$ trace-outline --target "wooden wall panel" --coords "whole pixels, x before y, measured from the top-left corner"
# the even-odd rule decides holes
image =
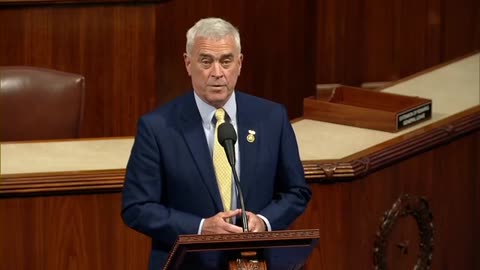
[[[121,220],[120,213],[121,197],[119,193],[103,194],[58,196],[50,196],[0,199],[0,228],[2,269],[34,270],[69,270],[90,269],[94,270],[111,269],[127,270],[134,269],[147,269],[150,246],[150,239],[126,227]]]
[[[352,85],[358,85],[363,82],[372,81],[387,81],[396,80],[424,69],[480,49],[480,2],[471,0],[393,0],[387,1],[375,0],[344,1],[322,0],[317,0],[317,11],[316,16],[317,24],[316,83],[342,83]]]
[[[142,114],[188,90],[190,83],[183,66],[182,54],[184,50],[186,29],[202,16],[223,16],[241,29],[245,60],[238,88],[250,93],[286,104],[291,118],[302,115],[302,98],[314,94],[314,84],[337,82],[354,85],[367,81],[394,80],[480,48],[480,4],[473,0],[392,0],[388,1],[372,0],[351,1],[317,0],[300,1],[286,0],[277,1],[269,0],[255,2],[211,0],[201,1],[174,0],[162,3],[142,4],[115,3],[33,6],[0,6],[0,36],[7,37],[0,40],[0,65],[34,65],[80,73],[86,77],[87,89],[85,117],[81,137],[92,137],[134,135],[137,118]]]
[[[365,177],[349,182],[330,184],[310,184],[314,195],[306,211],[295,223],[293,228],[320,228],[320,241],[311,258],[307,269],[353,269],[362,270],[373,269],[373,256],[375,236],[381,224],[381,219],[386,211],[390,210],[393,204],[401,195],[406,193],[427,198],[433,216],[434,230],[434,247],[432,269],[477,269],[479,264],[478,252],[480,248],[478,230],[480,225],[478,200],[480,173],[477,162],[480,158],[480,131],[477,130],[454,141],[394,164]],[[413,269],[418,255],[418,228],[412,217],[401,218],[395,225],[389,238],[387,253],[389,269]],[[409,242],[407,254],[403,254],[396,244],[405,241]]]
[[[85,114],[81,137],[88,137],[132,135],[138,116],[152,108],[156,104],[155,81],[155,12],[154,5],[123,5],[99,6],[91,5],[4,7],[0,7],[0,35],[5,38],[0,39],[0,65],[28,65],[45,67],[82,74],[86,79],[86,95]]]
[[[29,6],[0,6],[0,35],[9,38],[0,40],[0,65],[29,65],[46,67],[83,74],[86,79],[86,102],[84,124],[81,133],[82,137],[94,137],[134,135],[138,116],[190,89],[191,85],[183,64],[183,54],[185,46],[185,32],[198,19],[209,16],[218,16],[228,19],[241,30],[245,61],[238,87],[248,93],[274,100],[287,106],[291,118],[302,115],[302,99],[314,90],[314,39],[312,40],[314,24],[314,0],[298,2],[293,0],[269,1],[257,1],[253,4],[242,1],[226,1],[220,0],[198,1],[176,0],[158,4],[101,4]]]
[[[475,40],[479,40],[478,29],[480,22],[480,2],[473,0],[464,0],[456,1],[450,0],[452,1],[445,1],[444,6],[445,11],[444,14],[444,29],[445,33],[444,42],[444,56],[449,57],[457,57],[475,49],[479,49],[478,44],[475,44]]]
[[[355,72],[361,64],[362,54],[361,45],[358,41],[363,34],[363,22],[360,16],[363,12],[363,6],[360,1],[332,0],[317,0],[316,7],[317,11],[315,15],[316,21],[316,81],[320,83],[332,83],[344,81],[358,81],[361,74]],[[354,69],[347,74],[346,69]]]

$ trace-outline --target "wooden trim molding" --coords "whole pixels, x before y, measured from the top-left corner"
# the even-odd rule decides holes
[[[307,161],[303,162],[305,174],[308,182],[315,183],[326,183],[351,181],[371,173],[390,164],[422,152],[435,146],[449,142],[455,138],[476,130],[480,130],[480,106],[477,106],[458,115],[450,117],[432,125],[402,136],[397,141],[393,140],[354,155],[341,161]],[[123,186],[125,172],[124,168],[115,170],[84,171],[78,172],[62,172],[27,174],[18,174],[2,175],[0,185],[0,197],[23,196],[29,196],[43,194],[61,194],[103,192],[119,192]]]
[[[145,3],[161,3],[169,0],[0,0],[0,6],[21,6],[34,5],[38,6],[47,5],[69,5],[92,4],[96,4],[117,3],[128,3],[132,4]]]
[[[77,172],[61,172],[47,173],[25,174],[20,174],[2,175],[0,185],[0,197],[27,196],[35,195],[56,194],[86,193],[97,192],[113,192],[120,191],[123,186],[125,171],[123,168],[116,170],[87,171]]]
[[[415,155],[438,145],[446,143],[458,137],[473,131],[480,129],[480,106],[475,107],[460,114],[431,125],[418,131],[414,131],[410,134],[403,135],[399,141],[387,142],[391,145],[383,145],[373,148],[374,151],[356,154],[349,158],[339,161],[326,162],[322,161],[308,161],[304,162],[305,176],[309,182],[324,182],[328,183],[335,182],[351,181],[361,176],[364,176],[395,162]]]
[[[179,243],[186,244],[196,244],[200,243],[209,242],[213,244],[217,243],[226,242],[245,242],[253,240],[270,241],[275,241],[290,240],[293,238],[300,240],[316,238],[320,238],[318,229],[306,229],[304,230],[288,230],[267,232],[247,233],[220,234],[200,235],[180,235],[178,239]],[[264,243],[263,246],[268,246],[268,244]]]
[[[293,250],[303,250],[296,254],[290,254],[294,257],[302,257],[309,253],[320,237],[319,229],[308,229],[304,230],[285,230],[266,232],[255,232],[241,233],[221,234],[199,235],[180,235],[173,247],[164,269],[177,269],[179,261],[183,260],[188,253],[197,252],[220,251],[238,252],[245,251],[254,251],[253,256],[257,256],[257,251],[261,251],[264,249],[274,250],[278,248],[283,249],[282,254],[285,254],[285,249],[290,248]],[[263,269],[254,264],[255,267],[247,269]],[[238,268],[229,268],[233,270]],[[304,253],[307,249],[308,253]]]

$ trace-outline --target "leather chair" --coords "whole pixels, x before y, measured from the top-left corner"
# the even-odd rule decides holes
[[[85,80],[83,76],[44,68],[21,66],[2,66],[0,70],[0,141],[42,140],[53,139],[78,138],[83,117]]]

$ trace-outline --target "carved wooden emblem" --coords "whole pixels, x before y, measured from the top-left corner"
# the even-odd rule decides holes
[[[430,270],[434,244],[434,233],[433,218],[429,208],[427,200],[424,198],[408,194],[404,194],[395,202],[390,210],[386,212],[383,217],[382,222],[376,235],[376,238],[374,246],[374,269],[379,270],[387,270],[387,256],[386,251],[389,240],[389,236],[395,223],[398,218],[409,216],[412,216],[415,220],[419,230],[420,241],[419,246],[419,252],[416,264],[412,269],[419,270]],[[404,254],[408,253],[408,246],[410,241],[406,240],[396,245],[402,252]]]

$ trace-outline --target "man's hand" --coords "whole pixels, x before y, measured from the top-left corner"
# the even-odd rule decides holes
[[[225,212],[220,212],[214,216],[208,218],[204,221],[202,229],[201,234],[211,234],[240,233],[244,231],[241,227],[228,223],[228,219],[237,216],[241,214],[241,209],[238,209]]]
[[[266,226],[263,220],[255,214],[251,212],[247,211],[246,212],[246,213],[248,221],[248,227],[250,232],[262,232],[266,231]]]

